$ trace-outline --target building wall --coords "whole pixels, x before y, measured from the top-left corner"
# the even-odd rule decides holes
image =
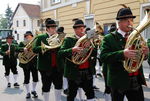
[[[60,7],[56,7],[57,5],[51,5],[51,6],[46,8],[42,10],[41,15],[42,18],[46,18],[49,17],[54,19],[58,21],[60,26],[64,26],[65,28],[65,32],[70,33],[74,32],[73,31],[72,26],[73,24],[72,19],[75,18],[79,18],[83,20],[85,20],[85,16],[92,15],[90,14],[94,15],[94,21],[98,21],[102,26],[106,24],[113,23],[115,23],[116,22],[115,17],[116,19],[117,11],[123,7],[119,4],[124,4],[128,6],[132,9],[133,15],[137,16],[135,20],[134,19],[135,25],[135,26],[139,24],[140,20],[140,5],[144,3],[148,2],[148,0],[81,0],[81,2],[75,3],[68,5]],[[47,0],[43,0],[46,2],[47,2]],[[71,0],[68,2],[73,1]],[[62,5],[64,5],[63,2]],[[88,3],[89,1],[89,5]],[[59,5],[61,4],[57,4]],[[90,7],[87,7],[88,6]]]
[[[35,31],[35,30],[39,30],[39,26],[37,26],[37,20],[40,18],[30,18],[27,14],[22,7],[23,6],[19,6],[19,7],[16,12],[13,18],[13,23],[12,28],[15,32],[15,29],[18,33],[18,35],[13,33],[15,37],[15,39],[19,42],[24,40],[24,35],[26,31],[32,31],[34,35]],[[23,26],[23,20],[27,21],[26,22],[26,26]],[[16,24],[17,20],[19,22],[19,26],[17,28],[17,22]],[[17,37],[19,36],[19,41]]]

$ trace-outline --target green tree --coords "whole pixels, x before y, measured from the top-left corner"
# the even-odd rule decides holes
[[[2,13],[0,16],[0,29],[6,29],[7,27],[7,19],[3,17]]]
[[[9,4],[7,8],[5,11],[5,15],[7,22],[7,27],[8,29],[11,23],[11,18],[13,14],[13,12],[9,6]]]

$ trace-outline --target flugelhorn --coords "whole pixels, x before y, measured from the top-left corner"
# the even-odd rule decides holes
[[[145,16],[141,22],[138,26],[137,28],[133,28],[133,30],[129,36],[126,43],[125,48],[134,49],[132,50],[137,50],[137,54],[136,58],[126,58],[124,62],[124,66],[125,70],[129,72],[129,73],[136,72],[141,66],[143,62],[145,56],[142,52],[142,47],[147,45],[146,44],[146,43],[144,39],[141,34],[142,31],[147,28],[150,24],[150,20],[149,16],[150,14],[147,10],[146,12],[146,15]],[[132,26],[127,26],[130,27]]]

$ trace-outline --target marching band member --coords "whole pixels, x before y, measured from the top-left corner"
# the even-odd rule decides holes
[[[66,96],[68,93],[68,83],[67,78],[63,76],[63,92]],[[60,27],[57,29],[57,33],[60,34],[64,33],[64,27]],[[62,67],[64,72],[64,69],[65,59],[64,58],[60,58],[61,60],[60,61],[62,62],[60,66],[61,66],[61,69]]]
[[[63,44],[60,49],[59,51],[59,55],[65,58],[67,58],[69,59],[66,59],[66,63],[64,69],[64,76],[67,77],[68,81],[68,85],[69,93],[67,97],[67,101],[74,101],[75,98],[77,94],[77,91],[79,87],[83,89],[87,98],[87,101],[94,101],[95,93],[94,95],[93,84],[93,79],[91,71],[91,64],[90,66],[91,57],[84,63],[80,65],[77,65],[73,63],[69,60],[74,52],[78,52],[82,50],[84,48],[82,47],[76,47],[75,45],[78,39],[82,37],[85,34],[82,32],[85,32],[85,26],[82,20],[78,19],[79,20],[76,20],[73,26],[73,27],[75,33],[74,37],[66,37]]]
[[[19,63],[19,66],[23,69],[24,75],[24,85],[26,89],[27,94],[26,95],[27,100],[29,98],[31,98],[31,95],[32,93],[33,97],[33,98],[37,98],[38,96],[36,92],[36,86],[38,81],[38,77],[37,62],[37,56],[35,56],[32,60],[25,64],[23,63]],[[21,42],[20,43],[17,49],[17,51],[24,52],[28,52],[28,49],[24,47],[27,45],[28,45],[29,42],[33,39],[33,35],[31,31],[27,31],[24,35],[25,41]],[[30,82],[29,84],[30,80],[30,71],[32,74],[33,79],[32,86],[32,91],[31,91],[30,90]],[[31,94],[30,95],[30,91],[31,93]]]
[[[14,79],[14,86],[15,88],[19,87],[19,84],[17,82],[18,73],[17,69],[16,65],[17,67],[17,55],[15,51],[16,51],[16,49],[17,45],[11,42],[14,40],[14,39],[12,35],[8,35],[8,37],[6,39],[7,43],[2,45],[1,48],[1,54],[3,57],[3,64],[5,67],[5,76],[7,80],[8,84],[7,83],[7,87],[11,87],[10,79],[9,74],[10,74],[10,70],[12,71]]]
[[[34,40],[33,48],[33,52],[37,53],[38,55],[38,69],[41,75],[42,83],[42,90],[44,98],[44,101],[49,101],[49,94],[51,85],[53,82],[55,89],[55,100],[57,101],[61,101],[61,97],[62,83],[62,74],[60,68],[58,67],[59,63],[58,65],[58,60],[57,56],[58,57],[57,53],[59,49],[60,48],[52,49],[48,50],[48,51],[44,53],[43,54],[41,50],[42,50],[41,42],[42,42],[47,45],[48,45],[48,43],[47,39],[54,34],[56,34],[56,28],[57,26],[55,21],[50,18],[47,18],[45,22],[46,28],[47,33],[43,34],[37,36],[35,42]]]
[[[131,31],[133,29],[128,27],[129,26],[133,26],[133,19],[137,16],[133,16],[131,9],[128,7],[125,8],[122,8],[118,11],[116,19],[117,21],[118,27],[119,25],[118,30],[109,34],[104,37],[101,48],[101,52],[100,57],[103,63],[105,63],[107,66],[107,83],[111,90],[111,93],[112,101],[123,101],[125,95],[127,97],[128,101],[144,101],[144,97],[142,85],[145,84],[146,84],[144,77],[142,68],[141,68],[136,72],[131,74],[126,71],[123,66],[123,62],[125,58],[135,58],[136,56],[136,50],[124,49],[126,42],[125,34]],[[144,46],[143,50],[142,48],[143,54],[147,55],[149,51],[148,47]]]
[[[108,73],[107,68],[107,63],[102,63],[102,71],[104,79],[105,86],[104,95],[105,101],[111,101],[111,92],[110,88],[107,83],[107,71]],[[116,31],[116,24],[112,24],[108,32],[111,33],[115,31]],[[100,53],[99,56],[100,58]]]

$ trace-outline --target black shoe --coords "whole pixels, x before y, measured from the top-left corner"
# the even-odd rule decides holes
[[[70,90],[66,89],[62,92],[66,95],[68,95],[69,91]]]
[[[33,96],[33,98],[37,98],[38,96],[36,92],[37,91],[32,91],[31,93]]]
[[[93,86],[94,91],[95,90],[98,90],[99,88],[95,86]]]
[[[31,97],[30,93],[27,93],[26,98],[27,99],[31,98]]]
[[[8,82],[7,87],[11,87],[11,83],[9,83]]]
[[[14,83],[14,87],[17,88],[19,88],[19,84],[18,83]]]

